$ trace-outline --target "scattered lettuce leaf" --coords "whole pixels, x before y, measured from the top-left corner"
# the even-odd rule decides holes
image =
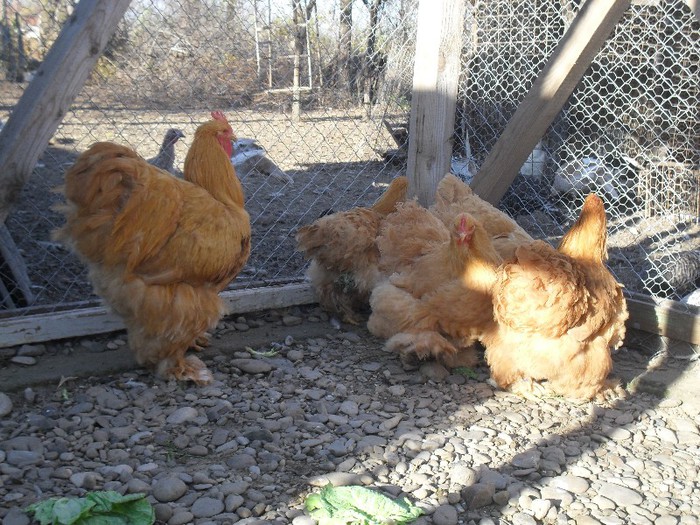
[[[305,506],[311,517],[317,520],[320,525],[382,525],[388,523],[399,525],[406,524],[420,516],[424,512],[405,499],[393,499],[374,490],[359,486],[348,486],[334,487],[329,483],[318,493],[309,495],[305,502]]]
[[[245,349],[254,356],[269,357],[273,357],[277,355],[278,351],[274,349],[271,349],[267,351],[258,351],[253,349],[253,348],[246,346]]]
[[[477,374],[475,370],[471,369],[472,368],[461,366],[463,367],[457,367],[452,370],[456,373],[472,379],[476,379],[477,378]]]
[[[88,493],[84,498],[51,498],[28,506],[25,511],[34,515],[35,520],[42,525],[152,525],[155,521],[155,513],[152,507],[143,494],[132,494],[122,495],[114,491],[99,491]]]

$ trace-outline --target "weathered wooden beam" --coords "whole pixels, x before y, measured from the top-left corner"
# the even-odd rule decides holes
[[[627,323],[628,327],[668,337],[675,340],[684,341],[696,345],[700,345],[700,317],[698,313],[698,308],[682,304],[676,301],[664,300],[657,303],[648,297],[636,294],[627,296],[627,303],[630,317]]]
[[[408,148],[407,175],[409,182],[409,195],[418,197],[418,201],[425,206],[432,204],[438,183],[450,169],[451,152],[463,35],[465,0],[420,0],[418,10],[418,22],[410,119],[409,126],[410,132]]]
[[[9,275],[5,275],[3,279],[11,280],[10,286],[5,286],[2,294],[6,300],[8,308],[26,307],[32,304],[34,300],[34,296],[31,290],[31,282],[28,276],[26,265],[11,235],[4,224],[0,224],[0,257],[9,271]],[[11,295],[20,295],[23,300],[16,304]]]
[[[60,34],[17,104],[0,134],[0,224],[3,224],[12,206],[17,200],[24,184],[31,174],[39,157],[77,95],[129,5],[131,0],[81,0],[70,17],[65,23]]]
[[[542,71],[521,103],[471,183],[474,192],[492,204],[496,204],[506,192],[530,153],[559,113],[608,37],[630,5],[630,0],[588,0],[583,5]]]
[[[123,330],[124,326],[120,318],[104,307],[93,307],[69,311],[0,319],[0,348],[77,337],[106,333]],[[279,286],[270,286],[223,292],[221,295],[225,303],[229,314],[235,314],[314,303],[317,301],[309,283],[296,283]]]

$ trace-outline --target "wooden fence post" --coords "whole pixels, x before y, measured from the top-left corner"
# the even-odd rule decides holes
[[[60,34],[31,82],[24,92],[0,134],[0,224],[4,223],[11,207],[17,199],[25,182],[30,176],[38,159],[89,75],[130,3],[130,0],[114,0],[107,2],[100,0],[81,0],[63,27]]]
[[[418,23],[409,132],[407,171],[409,182],[409,195],[418,197],[418,201],[425,206],[432,204],[437,184],[450,169],[450,165],[460,64],[460,56],[462,47],[465,7],[465,0],[419,0]]]

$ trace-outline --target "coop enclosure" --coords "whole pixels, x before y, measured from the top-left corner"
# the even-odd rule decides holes
[[[239,138],[253,138],[266,149],[266,156],[294,180],[288,185],[249,163],[239,168],[253,231],[251,260],[230,288],[240,290],[303,281],[306,262],[295,249],[294,232],[324,213],[372,203],[391,179],[405,172],[417,23],[417,0],[174,0],[134,0],[82,90],[48,145],[0,232],[2,239],[0,324],[34,314],[72,310],[96,305],[83,265],[51,238],[51,231],[63,222],[55,207],[62,199],[54,190],[77,155],[95,141],[111,140],[132,146],[144,157],[155,156],[167,128],[180,128],[186,137],[176,144],[175,168],[180,170],[194,131],[213,109],[224,110]],[[586,193],[596,191],[605,199],[609,220],[609,266],[628,292],[685,302],[700,283],[700,147],[699,105],[700,21],[685,1],[633,1],[566,104],[521,169],[499,206],[535,237],[555,242],[575,219]],[[451,170],[467,181],[474,176],[580,8],[580,2],[466,1]],[[0,83],[0,119],[6,121],[75,6],[72,1],[3,0],[1,60],[5,79]],[[17,277],[17,266],[25,269],[26,280]],[[19,258],[11,268],[11,247]]]

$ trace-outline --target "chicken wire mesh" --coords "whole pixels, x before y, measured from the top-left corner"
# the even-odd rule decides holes
[[[232,0],[134,0],[80,96],[60,126],[6,223],[27,268],[29,293],[21,294],[20,284],[6,278],[4,316],[75,307],[75,303],[93,298],[83,265],[51,239],[50,232],[63,221],[51,207],[61,199],[52,191],[77,155],[96,140],[113,140],[132,146],[146,158],[155,155],[168,127],[181,129],[186,136],[177,143],[174,170],[180,170],[194,130],[211,109],[224,109],[240,139],[238,166],[253,227],[252,257],[232,288],[302,279],[306,263],[295,249],[294,232],[326,212],[371,203],[393,177],[404,172],[416,28],[417,0],[312,1]],[[586,192],[597,191],[606,200],[609,219],[610,267],[629,291],[681,300],[697,288],[700,276],[698,149],[698,21],[683,1],[633,3],[567,103],[527,161],[500,205],[535,237],[556,241],[577,215]],[[475,173],[581,6],[576,2],[473,2],[467,2],[452,168],[467,181]],[[2,119],[10,114],[36,64],[40,62],[73,7],[70,1],[4,0],[3,62],[7,80],[2,83]],[[268,166],[249,160],[266,158],[293,180],[291,185],[272,175]]]
[[[605,199],[609,220],[609,266],[628,291],[676,300],[698,302],[695,292],[700,284],[700,154],[698,134],[700,23],[683,1],[634,2],[594,60],[568,102],[528,158],[499,205],[512,216],[534,237],[557,240],[577,216],[584,196],[593,190]],[[475,2],[467,10],[452,168],[466,180],[475,174],[568,27],[578,7],[575,2]]]
[[[372,203],[401,168],[383,160],[381,153],[396,145],[383,120],[403,119],[409,110],[415,25],[415,3],[374,0],[354,5],[339,34],[338,18],[343,5],[309,0],[271,1],[266,0],[178,1],[134,0],[75,103],[55,134],[5,225],[27,267],[29,294],[24,294],[6,267],[3,273],[5,315],[77,307],[76,302],[95,300],[83,265],[51,238],[51,231],[62,223],[62,216],[51,208],[62,200],[53,191],[78,154],[95,141],[112,140],[132,147],[146,158],[155,156],[168,128],[180,129],[186,136],[175,144],[174,172],[180,170],[196,126],[209,118],[211,109],[224,109],[239,139],[233,159],[243,184],[253,229],[252,254],[244,270],[231,286],[235,288],[302,279],[306,262],[295,250],[294,231],[327,211]],[[32,68],[39,63],[71,13],[73,1],[4,1],[6,36],[2,54],[7,80],[2,83],[2,119],[7,118],[26,85]],[[39,28],[29,35],[26,27],[30,22]],[[19,46],[25,49],[23,60],[17,58]]]

